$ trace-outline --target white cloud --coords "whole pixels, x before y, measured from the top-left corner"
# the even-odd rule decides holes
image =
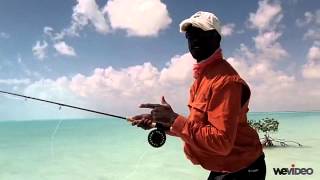
[[[261,0],[259,4],[258,10],[254,13],[250,13],[249,19],[248,20],[250,28],[254,28],[258,30],[258,35],[253,38],[255,45],[255,49],[251,51],[255,52],[255,59],[259,61],[269,61],[270,64],[272,60],[283,60],[288,56],[288,52],[283,48],[279,40],[283,33],[279,30],[282,25],[281,22],[283,16],[281,4],[278,2],[271,3],[267,0]]]
[[[31,83],[25,88],[24,93],[31,96],[63,102],[69,104],[76,104],[81,106],[106,112],[111,112],[116,114],[128,116],[148,111],[143,109],[138,108],[139,104],[148,102],[153,103],[160,103],[161,96],[164,95],[169,103],[174,107],[176,111],[181,113],[186,114],[189,88],[192,82],[192,65],[194,61],[189,53],[183,55],[174,57],[167,63],[166,67],[160,70],[151,64],[147,62],[141,65],[132,66],[121,69],[114,69],[113,67],[101,68],[96,68],[92,74],[87,76],[79,74],[69,78],[65,77],[61,77],[55,80],[49,79],[44,79]]]
[[[255,43],[256,50],[259,51],[259,56],[256,57],[257,59],[269,61],[272,60],[282,60],[286,57],[288,56],[288,52],[283,48],[279,41],[278,41],[282,34],[281,32],[273,31],[269,31],[267,32],[259,32],[259,34],[255,37],[253,39]]]
[[[90,24],[94,26],[96,31],[103,34],[110,32],[110,28],[108,23],[110,22],[111,28],[115,29],[123,29],[127,31],[128,35],[133,36],[156,36],[162,30],[168,27],[168,26],[172,21],[167,10],[166,5],[159,0],[150,0],[146,1],[142,0],[112,0],[108,1],[104,8],[100,9],[98,5],[95,0],[77,0],[77,4],[73,8],[72,21],[70,27],[64,29],[59,33],[55,33],[53,37],[56,40],[62,40],[65,35],[74,36],[79,36],[79,32],[84,28]]]
[[[256,47],[256,48],[261,49],[269,48],[271,46],[277,41],[282,34],[278,32],[272,31],[268,31],[270,32],[267,32],[259,34],[260,35],[254,38],[254,39]]]
[[[314,12],[312,12],[308,11],[304,13],[304,18],[298,19],[296,21],[297,26],[303,28],[307,28],[306,31],[306,33],[304,35],[304,39],[316,40],[320,40],[320,9],[319,9]]]
[[[168,27],[172,21],[169,15],[166,5],[159,0],[151,0],[147,1],[141,0],[109,0],[101,10],[95,0],[77,0],[77,4],[73,8],[72,19],[69,27],[57,32],[50,26],[44,26],[43,31],[44,35],[50,39],[54,47],[60,54],[72,56],[76,55],[74,48],[66,44],[64,40],[65,36],[80,36],[80,32],[87,26],[92,25],[98,33],[106,34],[111,31],[111,28],[115,29],[122,29],[126,30],[129,36],[157,36],[160,31]],[[33,49],[34,54],[40,59],[44,59],[46,56],[46,50],[48,45],[45,41],[42,46],[39,41]],[[110,20],[111,27],[107,24]],[[147,21],[145,20],[147,16]]]
[[[52,42],[56,42],[63,39],[65,35],[65,32],[56,33],[53,31],[55,31],[52,27],[46,26],[43,29],[43,31],[44,35],[48,36]]]
[[[317,29],[311,28],[307,30],[307,31],[304,35],[304,39],[319,40],[320,40],[320,29]]]
[[[111,0],[107,2],[104,11],[108,16],[110,20],[111,25],[113,29],[122,29],[126,30],[129,36],[154,36],[158,35],[159,31],[164,29],[168,27],[168,26],[172,21],[169,15],[166,5],[159,0],[147,0],[149,1],[141,0]]]
[[[263,1],[259,1],[259,6],[258,10],[254,13],[250,13],[249,17],[249,21],[250,25],[248,25],[252,28],[255,28],[261,30],[268,30],[266,29],[272,30],[274,29],[274,25],[280,22],[283,16],[281,13],[282,9],[280,4],[276,3],[271,3],[267,0],[261,0]]]
[[[89,24],[92,24],[97,32],[102,33],[106,33],[110,30],[109,29],[107,22],[104,15],[100,9],[99,8],[95,0],[77,0],[77,5],[73,7],[73,10],[71,27],[64,31],[72,35],[78,35],[78,32],[85,26]]]
[[[303,66],[302,73],[303,77],[307,78],[308,79],[320,79],[320,47],[319,47],[315,45],[309,49],[307,56],[308,62]]]
[[[231,36],[234,32],[235,24],[231,23],[227,24],[223,26],[222,27],[222,35],[225,36]]]
[[[52,36],[52,32],[55,30],[51,27],[47,26],[45,26],[43,30],[44,34],[50,36]]]
[[[47,79],[35,82],[29,85],[25,91],[29,94],[39,95],[44,98],[51,98],[68,102],[90,108],[122,115],[132,115],[144,110],[139,110],[138,105],[145,102],[158,103],[162,94],[171,103],[176,111],[180,113],[188,112],[186,106],[189,88],[192,81],[192,64],[194,61],[189,53],[183,55],[174,57],[167,63],[165,68],[159,69],[150,63],[146,63],[121,69],[114,69],[113,67],[101,68],[96,68],[92,74],[88,75],[78,74],[70,78],[62,77],[55,80]],[[317,65],[319,50],[317,45],[310,49],[308,55],[308,63],[303,67],[308,71],[304,77],[307,78],[300,81],[296,76],[277,69],[277,64],[279,59],[283,59],[288,56],[287,51],[281,46],[280,39],[283,33],[279,29],[282,17],[283,17],[281,5],[276,3],[269,3],[269,1],[259,1],[259,8],[255,13],[251,13],[248,21],[258,32],[256,36],[252,38],[254,44],[253,48],[242,43],[238,50],[228,60],[237,70],[240,74],[249,84],[252,91],[250,110],[257,111],[284,110],[306,110],[315,109],[320,106],[320,84],[313,80],[319,70]],[[312,71],[308,68],[312,65]],[[265,16],[267,19],[260,19]],[[130,30],[123,27],[122,29]]]
[[[320,63],[320,48],[316,46],[313,46],[309,49],[308,56],[309,61],[318,62]]]
[[[258,35],[252,38],[255,45],[252,49],[247,45],[241,44],[238,50],[228,60],[237,70],[240,74],[250,85],[252,92],[250,106],[252,111],[269,111],[273,110],[277,111],[286,110],[307,110],[316,109],[320,106],[319,85],[313,81],[307,80],[298,80],[298,74],[290,74],[278,69],[278,61],[273,61],[283,59],[288,56],[288,52],[281,46],[280,39],[282,32],[278,30],[282,27],[281,20],[283,16],[281,9],[281,5],[276,3],[271,4],[269,1],[260,1],[258,9],[256,13],[250,13],[249,23],[251,21],[251,26],[258,30]],[[308,54],[309,59],[318,57],[318,51],[314,49]],[[314,75],[314,68],[311,73]]]
[[[320,79],[320,64],[310,63],[308,63],[303,66],[302,73],[303,77],[304,77],[308,79]]]
[[[26,85],[30,83],[31,82],[30,79],[0,79],[0,84],[9,85]]]
[[[181,56],[176,56],[172,58],[170,62],[167,63],[167,67],[161,70],[161,73],[159,79],[160,83],[165,84],[167,83],[168,85],[173,86],[179,86],[189,84],[191,83],[185,80],[190,80],[190,74],[192,74],[192,64],[196,63],[196,61],[191,57],[192,56],[188,53]]]
[[[34,45],[32,49],[33,55],[37,57],[39,60],[43,60],[46,56],[47,58],[46,52],[47,54],[48,43],[45,41],[42,42],[42,45],[40,41],[38,41],[37,40],[36,45]]]
[[[121,69],[114,69],[113,67],[101,68],[97,68],[89,75],[78,74],[69,78],[65,77],[61,77],[55,80],[49,79],[43,79],[28,85],[24,92],[29,95],[61,102],[69,104],[75,104],[79,106],[120,115],[127,116],[150,111],[138,108],[138,104],[147,102],[154,103],[159,103],[162,95],[166,97],[167,101],[172,105],[176,112],[187,114],[187,104],[189,93],[189,88],[192,82],[192,64],[195,62],[189,53],[179,56],[174,56],[166,65],[163,69],[159,69],[147,62],[141,65],[132,66]],[[271,65],[266,61],[258,62],[254,62],[254,59],[248,59],[249,56],[253,58],[260,55],[249,50],[243,45],[238,53],[234,57],[227,59],[249,83],[252,91],[251,104],[251,110],[256,111],[281,110],[301,110],[302,107],[306,109],[315,109],[320,103],[320,96],[314,97],[318,92],[311,88],[312,83],[306,81],[299,82],[293,75],[288,75],[281,71],[273,69]],[[82,116],[86,117],[89,114],[75,114],[76,117]],[[305,97],[302,99],[292,97]]]
[[[9,34],[4,32],[0,32],[0,38],[2,38],[6,39],[10,38],[10,35]]]
[[[314,17],[314,15],[310,12],[308,11],[304,13],[304,19],[298,19],[296,20],[296,24],[300,27],[302,27],[312,22]]]
[[[320,85],[315,81],[298,80],[295,75],[288,74],[280,70],[276,70],[269,61],[256,61],[245,54],[246,52],[240,51],[228,60],[239,73],[248,83],[252,92],[250,103],[250,107],[251,111],[272,111],[295,110],[301,110],[299,111],[317,109],[320,105],[320,95],[318,91],[320,89]],[[308,76],[319,76],[315,69],[308,71]],[[259,53],[254,53],[252,57],[260,56]],[[317,72],[320,72],[319,68]],[[304,97],[302,98],[296,98],[298,97]]]
[[[319,80],[320,78],[320,42],[319,44],[320,36],[320,9],[313,12],[308,12],[310,11],[305,12],[304,17],[304,19],[299,19],[296,21],[298,26],[307,28],[306,32],[304,35],[304,39],[312,40],[313,44],[310,48],[306,57],[307,61],[304,65],[301,71],[302,71],[302,76],[307,79]]]
[[[67,36],[80,36],[80,32],[87,26],[92,25],[95,29],[96,31],[100,33],[105,34],[110,31],[110,27],[107,23],[107,19],[101,10],[96,2],[96,0],[77,0],[77,4],[73,7],[73,12],[71,18],[72,19],[69,27],[63,29],[59,32],[54,32],[54,28],[47,26],[44,27],[44,34],[50,37],[51,41],[55,42],[59,41],[63,41],[64,37]]]
[[[63,41],[59,41],[61,42],[56,42],[58,43],[54,44],[54,48],[56,49],[59,54],[63,55],[72,56],[76,56],[76,54],[74,48],[68,45]]]

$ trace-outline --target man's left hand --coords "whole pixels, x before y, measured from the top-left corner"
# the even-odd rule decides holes
[[[174,112],[170,105],[167,103],[163,95],[161,99],[161,104],[151,104],[149,103],[140,105],[140,108],[148,108],[152,109],[151,112],[152,118],[154,122],[160,123],[164,125],[171,126],[176,118],[177,118],[178,114]]]

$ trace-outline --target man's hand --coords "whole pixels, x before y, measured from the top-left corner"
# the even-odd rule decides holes
[[[151,103],[146,104],[142,104],[141,103],[140,108],[148,108],[152,109],[151,114],[152,120],[158,123],[160,123],[166,126],[171,126],[176,118],[177,118],[178,114],[174,112],[170,105],[167,103],[164,97],[162,95],[161,104],[149,104]]]
[[[137,115],[133,117],[130,118],[130,120],[132,124],[132,126],[142,127],[140,128],[147,130],[148,130],[152,128],[153,128],[152,123],[152,118],[151,114],[140,114],[142,115]]]

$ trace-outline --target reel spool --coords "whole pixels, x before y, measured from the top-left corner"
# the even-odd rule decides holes
[[[166,140],[166,135],[164,131],[160,129],[155,129],[151,131],[148,135],[148,141],[151,146],[155,148],[158,148],[164,145]]]
[[[148,141],[151,146],[155,148],[158,148],[164,145],[166,141],[166,135],[165,130],[169,130],[169,128],[163,126],[162,124],[156,123],[155,127],[157,128],[153,130],[148,134]]]

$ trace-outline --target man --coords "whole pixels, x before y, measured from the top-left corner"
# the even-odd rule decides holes
[[[220,47],[221,35],[221,29],[219,20],[214,14],[200,11],[180,23],[180,31],[185,33],[188,43],[188,47],[191,54],[197,61],[193,68],[193,75],[195,80],[190,89],[190,96],[188,105],[190,113],[188,117],[184,117],[174,112],[163,96],[160,104],[143,104],[139,106],[142,108],[152,108],[151,114],[143,114],[132,117],[132,124],[145,129],[150,129],[152,122],[160,123],[169,129],[167,134],[179,137],[185,142],[184,150],[187,158],[191,160],[193,164],[198,164],[211,172],[207,180],[227,180],[231,179],[238,180],[261,180],[265,179],[266,169],[263,151],[258,135],[255,130],[250,127],[247,122],[247,116],[250,93],[249,87],[228,62],[223,59]]]

